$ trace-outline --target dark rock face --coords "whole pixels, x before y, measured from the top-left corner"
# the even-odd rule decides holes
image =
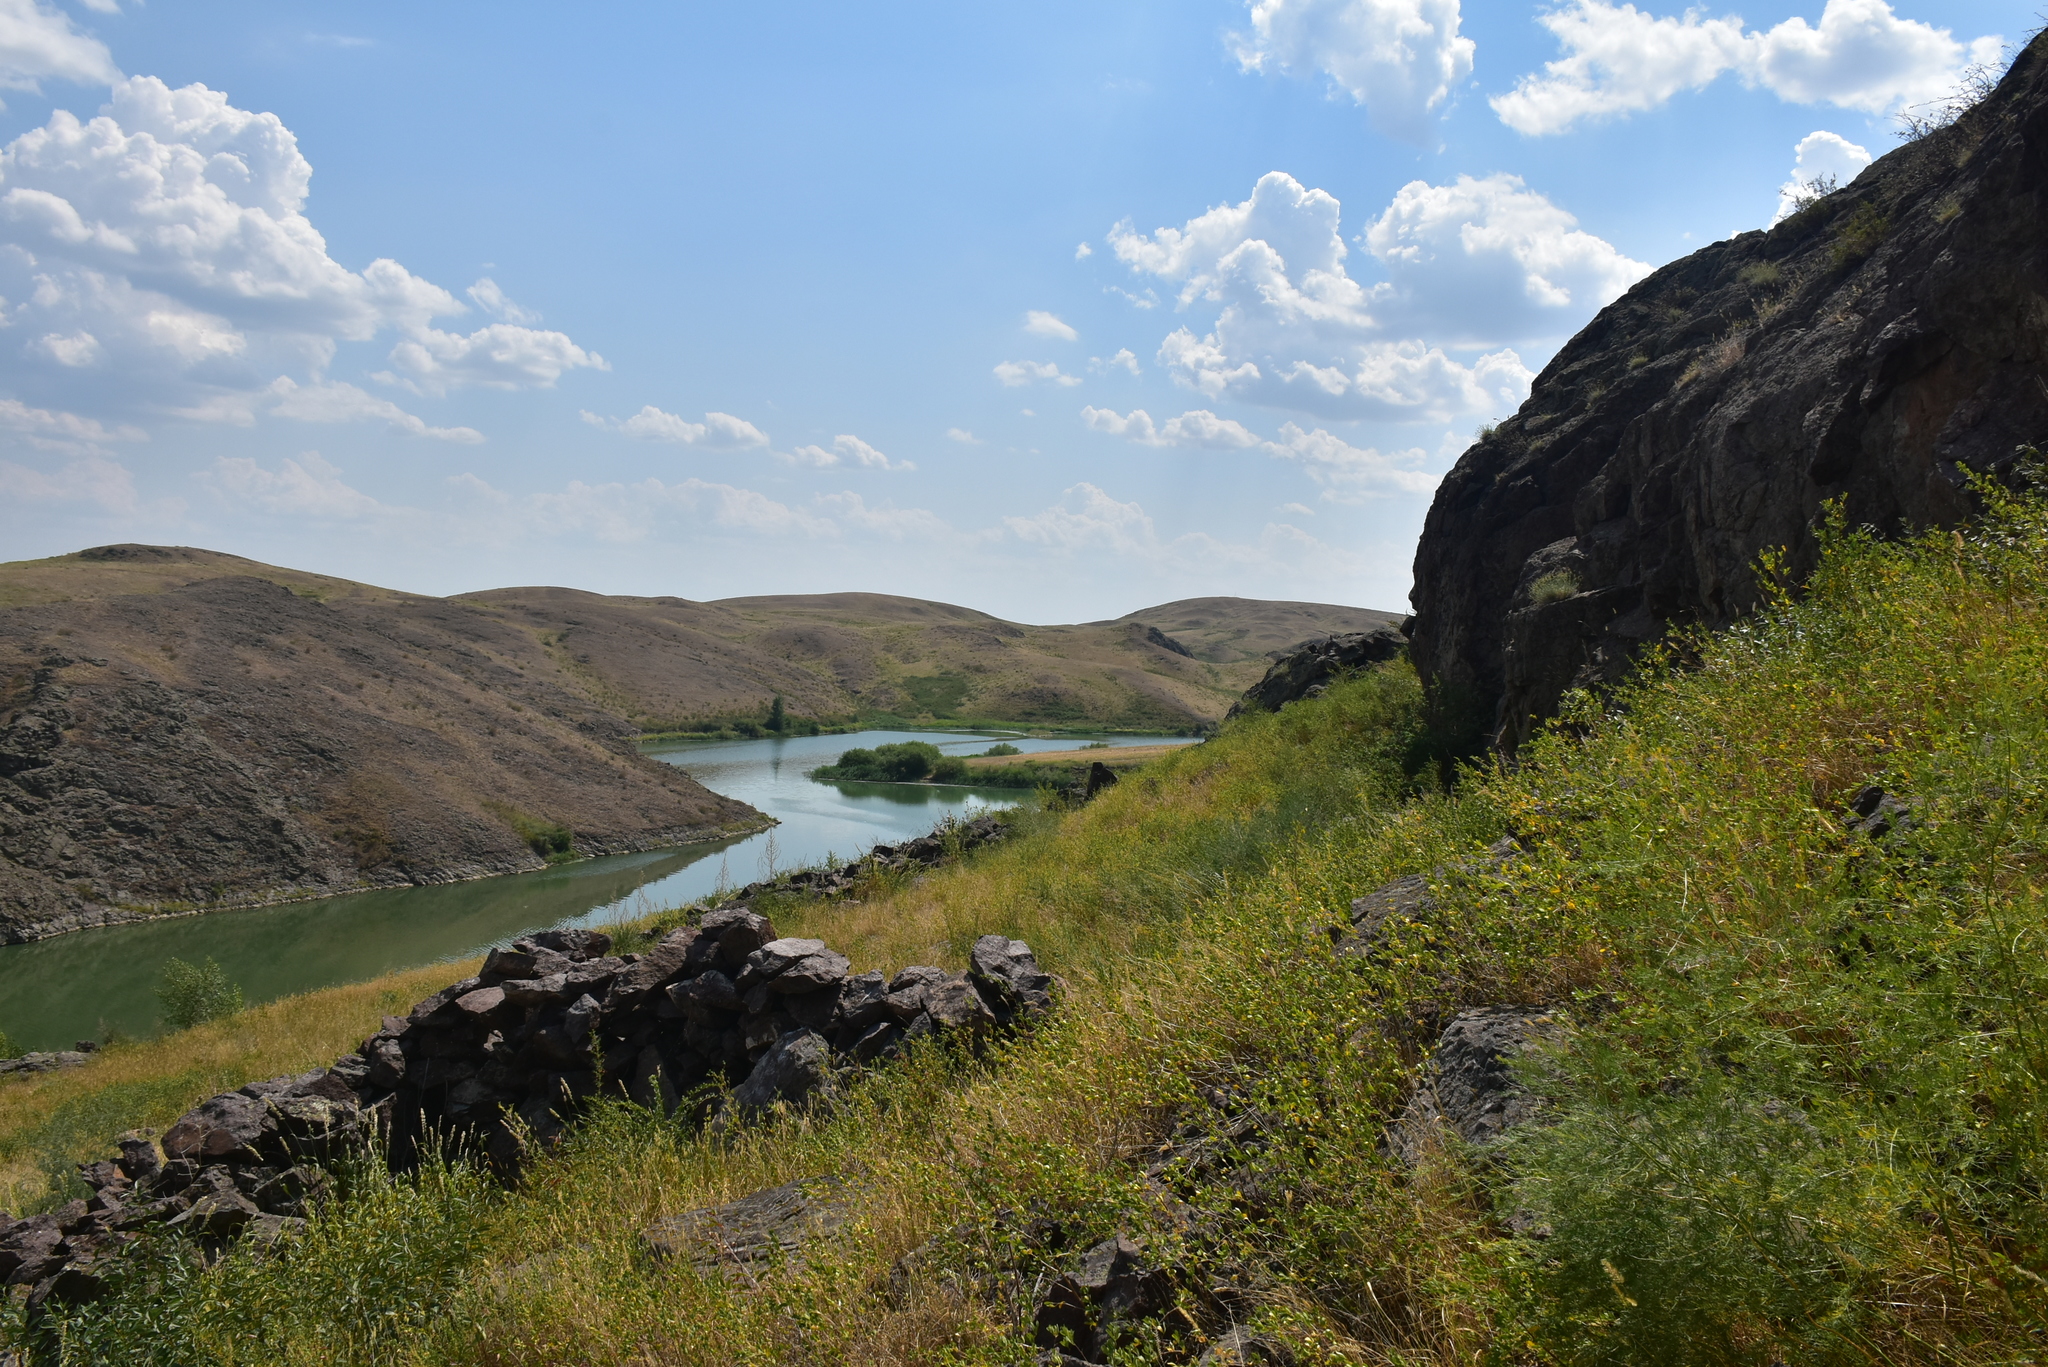
[[[1972,509],[1963,471],[2003,471],[2019,444],[2048,441],[2048,151],[2048,39],[2035,39],[1988,99],[1952,126],[1887,154],[1849,185],[1775,227],[1721,241],[1652,274],[1604,311],[1551,361],[1520,411],[1467,451],[1438,489],[1416,556],[1414,660],[1436,696],[1491,722],[1500,749],[1516,748],[1568,690],[1618,679],[1637,650],[1674,622],[1728,623],[1758,606],[1757,554],[1782,545],[1795,580],[1815,565],[1814,526],[1824,500],[1843,497],[1850,522],[1884,530],[1950,524]]]
[[[1311,641],[1276,661],[1258,684],[1251,688],[1227,715],[1226,720],[1255,711],[1276,711],[1290,702],[1318,695],[1342,673],[1396,658],[1408,644],[1398,627],[1385,626],[1366,632],[1345,634]]]

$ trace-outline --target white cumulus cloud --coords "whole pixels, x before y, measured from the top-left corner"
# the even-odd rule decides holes
[[[581,368],[610,369],[602,357],[577,346],[566,334],[495,322],[466,335],[422,327],[396,344],[389,358],[396,373],[380,373],[376,378],[425,394],[440,395],[452,389],[473,386],[503,389],[552,387],[565,371]]]
[[[1829,131],[1817,130],[1796,143],[1793,169],[1789,179],[1780,188],[1778,204],[1771,222],[1773,226],[1797,211],[1799,196],[1812,192],[1815,182],[1833,181],[1837,186],[1846,186],[1870,164],[1872,157],[1866,148]]]
[[[63,109],[0,148],[0,295],[22,301],[8,316],[15,337],[12,381],[24,392],[67,394],[81,371],[121,375],[119,387],[97,382],[90,392],[102,408],[245,420],[279,374],[321,384],[341,345],[396,335],[389,377],[428,395],[467,385],[507,388],[551,385],[566,371],[605,364],[562,334],[523,326],[536,318],[486,278],[471,288],[470,299],[497,320],[476,331],[443,331],[433,320],[471,311],[453,294],[386,258],[354,271],[335,261],[305,211],[312,169],[278,117],[235,108],[224,94],[198,84],[175,89],[153,77],[122,78],[109,68],[110,99],[100,114],[84,120]],[[0,0],[0,50],[38,8]]]
[[[1195,447],[1226,450],[1239,450],[1259,445],[1261,440],[1236,421],[1222,418],[1207,410],[1191,410],[1157,425],[1145,409],[1134,409],[1127,415],[1120,415],[1113,410],[1087,406],[1081,411],[1084,424],[1092,431],[1124,437],[1140,445],[1159,447]]]
[[[634,415],[622,420],[604,417],[586,410],[580,410],[581,419],[591,425],[639,439],[718,449],[745,449],[769,446],[769,437],[750,422],[722,412],[707,412],[703,423],[696,423],[648,404]]]
[[[1278,70],[1305,77],[1319,74],[1367,111],[1371,123],[1384,133],[1416,144],[1428,139],[1432,115],[1471,73],[1475,44],[1460,34],[1460,0],[1250,0],[1251,30],[1233,37],[1238,62],[1248,71]]]
[[[1887,0],[1828,0],[1816,25],[1797,15],[1762,31],[1745,30],[1739,16],[1714,17],[1697,8],[1676,16],[1659,16],[1613,0],[1575,0],[1537,19],[1556,36],[1566,54],[1489,101],[1504,123],[1527,135],[1565,132],[1579,122],[1656,108],[1683,91],[1701,89],[1727,72],[1795,104],[1825,103],[1871,113],[1937,98],[1952,88],[1966,65],[1995,61],[2002,42],[1996,35],[1960,42],[1949,29],[1897,16]]]
[[[1137,359],[1133,352],[1127,348],[1122,348],[1108,358],[1096,357],[1090,359],[1088,368],[1097,373],[1107,373],[1112,370],[1123,369],[1134,377],[1141,373]]]
[[[1078,332],[1071,326],[1052,313],[1039,310],[1029,310],[1026,315],[1024,330],[1030,334],[1071,342],[1078,339]]]
[[[0,0],[0,88],[36,92],[42,79],[51,78],[89,85],[111,85],[122,79],[104,44],[79,31],[63,12],[32,0]],[[102,9],[102,4],[88,3],[89,8]]]
[[[893,462],[883,453],[868,443],[849,433],[835,436],[831,449],[814,444],[797,447],[788,455],[794,462],[816,468],[829,468],[844,464],[889,471],[908,471],[917,468],[908,460]]]
[[[1346,502],[1384,493],[1428,493],[1438,483],[1438,476],[1420,468],[1427,454],[1418,448],[1390,455],[1352,445],[1321,427],[1308,432],[1293,422],[1283,424],[1277,440],[1263,439],[1238,423],[1197,409],[1157,425],[1143,408],[1124,414],[1091,406],[1082,409],[1083,423],[1092,431],[1121,437],[1142,446],[1251,451],[1296,463],[1324,490],[1323,498]]]
[[[1002,384],[1009,387],[1021,387],[1039,380],[1062,386],[1078,385],[1081,381],[1079,377],[1062,374],[1056,362],[1006,361],[995,365],[993,372]]]
[[[1480,179],[1462,175],[1451,185],[1408,182],[1362,238],[1387,273],[1388,287],[1374,293],[1371,304],[1381,324],[1397,330],[1426,329],[1435,340],[1488,344],[1560,332],[1615,299],[1652,270],[1649,264],[1626,257],[1603,239],[1577,228],[1576,218],[1511,175],[1497,174]]]
[[[110,429],[97,420],[64,411],[33,407],[13,398],[0,398],[0,430],[26,437],[32,444],[60,449],[77,449],[117,440],[131,441],[146,440],[146,434],[141,428],[125,425]]]
[[[1462,178],[1448,186],[1408,184],[1363,237],[1386,280],[1367,285],[1350,274],[1337,199],[1276,171],[1261,178],[1249,199],[1143,235],[1120,223],[1109,237],[1119,259],[1133,270],[1178,285],[1181,310],[1217,309],[1206,332],[1185,324],[1163,338],[1155,359],[1181,383],[1212,400],[1228,397],[1329,417],[1445,421],[1460,413],[1505,411],[1521,401],[1533,376],[1507,342],[1566,336],[1649,269],[1577,227],[1574,218],[1514,177]],[[1446,347],[1496,347],[1482,355],[1457,358]]]
[[[494,280],[486,276],[474,283],[465,293],[486,314],[507,323],[524,325],[542,322],[542,317],[538,312],[522,307],[512,300]]]

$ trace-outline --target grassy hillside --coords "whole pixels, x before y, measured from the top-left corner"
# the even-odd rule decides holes
[[[1469,773],[1450,796],[1412,789],[1431,742],[1413,677],[1390,666],[1275,716],[1252,717],[965,864],[848,905],[775,907],[783,931],[822,936],[866,967],[960,956],[986,930],[1026,937],[1067,984],[1061,1011],[1037,1032],[977,1061],[934,1050],[871,1078],[829,1115],[789,1116],[720,1144],[631,1106],[604,1109],[515,1192],[495,1192],[458,1170],[395,1184],[366,1177],[287,1255],[235,1254],[208,1271],[165,1254],[61,1332],[71,1360],[142,1362],[1030,1363],[1029,1304],[1095,1240],[1126,1232],[1169,1274],[1175,1309],[1134,1326],[1113,1360],[1191,1362],[1234,1319],[1276,1335],[1308,1363],[1997,1363],[2038,1361],[2048,1313],[2043,1207],[2048,808],[2048,504],[1995,495],[1986,528],[1890,545],[1834,528],[1808,592],[1725,637],[1685,641],[1605,705],[1585,698],[1511,770]],[[1547,1108],[1497,1152],[1432,1151],[1411,1171],[1380,1146],[1441,1024],[1462,1006],[1549,1004],[1568,1028],[1561,1046],[1523,1071]],[[651,1218],[819,1172],[847,1175],[861,1215],[843,1236],[767,1273],[716,1275],[643,1259],[634,1237]],[[1325,931],[1358,895],[1407,872],[1429,875],[1437,910],[1370,957],[1338,958]],[[1883,835],[1851,827],[1850,803],[1873,782],[1907,805]],[[1474,856],[1511,831],[1523,853],[1491,873]],[[1176,1132],[1184,1158],[1148,1173]]]
[[[0,610],[42,608],[33,620],[46,638],[78,625],[71,618],[105,619],[109,601],[187,591],[213,580],[242,577],[272,582],[465,678],[490,673],[518,702],[581,711],[601,708],[650,733],[763,717],[777,694],[795,718],[834,721],[993,721],[1178,730],[1219,718],[1278,653],[1316,636],[1370,629],[1398,615],[1333,605],[1222,598],[1189,599],[1104,622],[1065,626],[1025,626],[955,605],[866,593],[746,597],[716,601],[608,596],[558,587],[507,588],[436,599],[182,547],[115,546],[0,567]]]

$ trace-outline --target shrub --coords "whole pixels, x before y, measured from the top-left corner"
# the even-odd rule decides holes
[[[1775,263],[1761,262],[1745,267],[1738,275],[1738,281],[1745,286],[1754,289],[1775,286],[1781,282],[1783,275],[1782,269]]]
[[[834,764],[812,771],[812,778],[827,780],[886,782],[915,782],[932,775],[944,758],[936,746],[929,743],[913,741],[878,746],[873,749],[855,748],[842,753]]]
[[[1530,590],[1530,601],[1533,606],[1541,606],[1567,599],[1581,591],[1578,579],[1570,570],[1558,569],[1539,576],[1532,584]]]
[[[0,1058],[10,1058],[17,1057],[22,1052],[16,1048],[4,1031],[0,1031]]]
[[[239,986],[230,982],[218,962],[210,957],[197,966],[174,957],[165,963],[157,994],[162,1005],[166,1022],[174,1028],[183,1029],[236,1014],[244,1008],[243,992]]]
[[[966,783],[969,779],[969,771],[965,759],[957,756],[942,756],[933,767],[929,776],[932,782],[957,784]]]
[[[1833,259],[1837,267],[1866,256],[1881,243],[1890,226],[1889,217],[1868,201],[1858,205],[1838,232],[1832,246]]]
[[[1022,753],[1019,747],[1008,743],[997,743],[982,753],[990,757],[1013,756]]]

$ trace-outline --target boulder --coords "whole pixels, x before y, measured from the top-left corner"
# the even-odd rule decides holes
[[[823,1037],[807,1029],[782,1034],[730,1096],[719,1118],[752,1119],[766,1112],[778,1101],[797,1106],[820,1098],[830,1091],[830,1050]]]
[[[835,1176],[819,1176],[756,1192],[721,1205],[693,1210],[653,1222],[640,1236],[643,1249],[656,1259],[686,1259],[701,1269],[729,1266],[751,1269],[797,1254],[805,1242],[836,1233],[851,1219],[851,1206],[845,1184]]]
[[[1277,711],[1289,703],[1318,694],[1341,676],[1397,657],[1407,648],[1407,638],[1398,628],[1388,624],[1368,632],[1341,634],[1308,642],[1276,661],[1262,678],[1227,713],[1226,720],[1258,711]]]
[[[166,1133],[161,1144],[166,1158],[210,1162],[243,1152],[252,1158],[260,1141],[273,1126],[268,1108],[259,1099],[237,1092],[216,1095],[184,1114]]]
[[[1492,1006],[1460,1012],[1444,1031],[1427,1064],[1422,1082],[1387,1135],[1387,1146],[1410,1168],[1419,1165],[1427,1153],[1452,1139],[1483,1148],[1508,1131],[1536,1117],[1542,1101],[1527,1091],[1513,1074],[1512,1063],[1532,1049],[1562,1037],[1561,1017],[1549,1009],[1530,1006]]]
[[[1033,1313],[1034,1339],[1039,1346],[1057,1350],[1070,1349],[1087,1362],[1101,1359],[1114,1323],[1154,1317],[1172,1306],[1172,1282],[1161,1270],[1145,1265],[1142,1246],[1121,1234],[1093,1246],[1083,1256],[1079,1270],[1055,1280]]]
[[[970,975],[1000,1019],[1006,1022],[1018,1015],[1044,1012],[1051,1008],[1052,977],[1041,970],[1028,944],[995,934],[979,937],[970,954]]]

